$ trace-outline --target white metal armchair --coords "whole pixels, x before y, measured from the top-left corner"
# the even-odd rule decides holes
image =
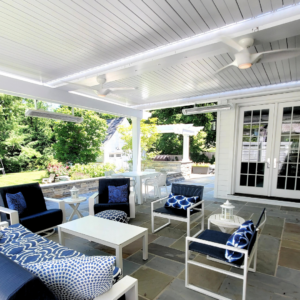
[[[204,230],[204,201],[201,201],[203,197],[204,186],[189,185],[176,183],[173,183],[171,192],[175,195],[183,195],[187,197],[199,196],[201,202],[197,202],[186,210],[169,208],[163,206],[156,209],[154,207],[155,203],[162,202],[166,201],[167,197],[151,202],[151,218],[152,234],[170,225],[172,220],[180,221],[187,223],[187,236],[190,236],[190,230],[191,218],[194,214],[193,223],[201,218],[201,230],[195,234],[197,235]],[[167,223],[156,229],[155,228],[155,217],[158,217],[168,219]]]
[[[256,225],[254,233],[248,245],[247,249],[242,249],[226,245],[229,238],[230,234],[225,233],[208,229],[201,233],[197,238],[193,237],[186,237],[185,282],[186,287],[214,298],[222,300],[230,300],[230,299],[207,290],[193,285],[189,283],[189,265],[197,266],[211,270],[243,280],[242,300],[246,300],[247,275],[248,271],[256,272],[258,237],[259,231],[266,221],[266,211],[264,209]],[[190,253],[192,251],[206,255],[208,259],[237,268],[243,269],[243,274],[236,273],[202,263],[197,262],[189,259]],[[230,250],[238,253],[242,253],[243,257],[237,261],[230,263],[225,259],[225,250]],[[253,260],[253,268],[250,267]],[[260,221],[264,218],[263,222]]]

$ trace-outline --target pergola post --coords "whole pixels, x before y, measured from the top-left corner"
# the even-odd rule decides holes
[[[132,151],[133,167],[133,171],[141,171],[141,142],[140,123],[141,119],[139,118],[132,118]]]
[[[189,135],[185,134],[183,136],[183,160],[181,161],[185,162],[189,162],[190,161],[189,154]]]

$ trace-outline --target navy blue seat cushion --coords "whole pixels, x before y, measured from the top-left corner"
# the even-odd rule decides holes
[[[105,178],[99,180],[99,191],[98,189],[99,195],[99,203],[108,203],[109,201],[109,195],[108,186],[120,186],[128,184],[127,185],[127,189],[128,193],[127,200],[129,204],[130,185],[130,179],[128,178]]]
[[[94,205],[94,213],[96,214],[103,211],[108,210],[118,210],[123,211],[128,215],[126,216],[130,217],[130,212],[129,203],[99,203]]]
[[[125,185],[117,186],[108,186],[109,199],[108,203],[124,203],[128,202],[129,197],[128,196],[128,186],[126,183]]]
[[[20,224],[21,224],[28,229],[33,232],[38,232],[43,230],[49,228],[62,224],[63,217],[62,210],[60,209],[50,209],[52,210],[47,210],[36,214],[20,218],[19,219]]]
[[[46,205],[42,191],[38,183],[33,183],[29,184],[19,185],[14,186],[2,187],[0,189],[0,206],[8,208],[6,197],[6,193],[15,194],[19,192],[23,194],[27,207],[24,211],[19,217],[22,218],[27,216],[36,214],[47,210]],[[1,213],[1,220],[4,221],[9,219],[9,215]]]
[[[43,300],[58,300],[54,295],[39,278],[35,276],[31,273],[4,255],[0,253],[0,268],[1,272],[0,279],[0,300],[16,300],[20,299]]]
[[[18,211],[19,214],[22,214],[26,208],[27,207],[26,202],[22,193],[20,192],[19,192],[15,194],[6,193],[6,199],[8,206],[10,209]]]
[[[175,216],[187,218],[187,210],[180,209],[176,209],[167,207],[161,207],[156,209],[153,211],[159,213],[163,214]],[[200,211],[193,210],[191,212],[190,210],[190,215],[192,215],[199,212]],[[199,207],[201,206],[200,204]]]
[[[227,262],[226,258],[225,257],[225,249],[220,248],[203,244],[192,242],[189,247],[189,250],[197,252],[205,255],[209,255],[211,257]],[[208,229],[204,231],[198,236],[196,238],[225,245],[226,245],[227,241],[231,235],[229,234],[218,231],[210,230],[209,231]],[[236,266],[241,266],[243,262],[243,258],[241,259],[231,263]]]

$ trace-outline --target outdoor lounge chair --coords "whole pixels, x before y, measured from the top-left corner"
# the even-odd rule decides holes
[[[49,178],[43,178],[42,181],[43,184],[49,184],[55,181],[55,174],[50,174]]]
[[[48,236],[53,233],[55,228],[60,224],[65,223],[65,204],[63,200],[49,198],[45,198],[40,187],[39,183],[32,183],[30,184],[26,184],[13,186],[3,187],[0,188],[0,203],[1,221],[9,221],[11,226],[12,225],[19,223],[21,224],[29,230],[35,233],[44,233]],[[8,208],[6,197],[6,193],[15,194],[19,192],[23,194],[27,207],[23,213],[19,215],[18,211],[14,210]],[[58,205],[58,209],[51,209],[47,210],[45,200],[57,203]]]
[[[247,275],[248,271],[256,272],[258,239],[258,233],[260,229],[266,221],[266,210],[264,209],[255,227],[255,232],[250,240],[247,249],[242,249],[234,247],[228,246],[226,244],[231,234],[224,233],[219,231],[210,230],[208,229],[201,233],[197,238],[191,237],[186,237],[185,283],[186,287],[214,298],[222,300],[230,300],[230,299],[196,286],[189,284],[189,264],[197,266],[238,278],[243,280],[242,300],[246,300]],[[243,269],[243,275],[201,263],[189,259],[190,251],[192,251],[206,255],[208,259],[234,267]],[[228,262],[225,257],[225,253],[226,249],[245,254],[244,256],[238,260],[232,263]],[[253,259],[253,268],[249,268]],[[262,222],[263,216],[265,221]]]
[[[194,222],[201,218],[201,230],[195,234],[197,235],[204,230],[204,201],[202,201],[204,186],[173,183],[171,191],[174,195],[182,195],[188,197],[199,196],[200,201],[194,204],[186,210],[181,209],[169,208],[164,206],[154,209],[154,204],[158,202],[165,202],[168,197],[165,197],[155,201],[151,202],[151,216],[152,234],[162,229],[171,224],[171,220],[175,220],[187,223],[187,236],[190,236],[190,231],[191,215],[198,215],[193,219],[193,223]],[[154,227],[154,218],[157,217],[168,219],[167,223],[156,229]]]
[[[89,199],[89,215],[93,216],[98,213],[107,210],[118,210],[126,212],[128,218],[135,218],[135,193],[132,191],[130,191],[130,178],[104,178],[99,180],[99,187],[98,192],[94,193]],[[126,184],[128,185],[128,201],[124,203],[109,203],[108,194],[108,186],[121,186]]]

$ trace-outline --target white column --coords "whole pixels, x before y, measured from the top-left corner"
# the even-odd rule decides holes
[[[141,142],[140,123],[141,119],[137,118],[132,118],[132,151],[133,167],[133,171],[141,171]]]
[[[189,156],[189,135],[184,134],[183,137],[183,160],[181,161],[185,162],[189,162],[190,161]]]

